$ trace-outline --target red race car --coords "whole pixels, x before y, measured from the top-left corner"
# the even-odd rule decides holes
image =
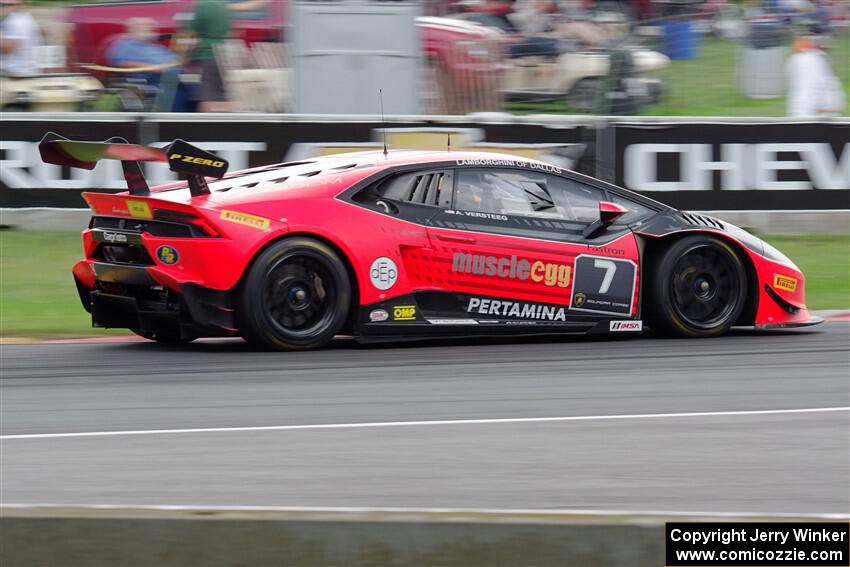
[[[130,191],[118,194],[84,193],[94,216],[83,237],[86,258],[72,268],[80,296],[96,327],[125,327],[144,337],[163,342],[188,341],[198,337],[239,335],[261,347],[281,350],[318,348],[342,332],[363,340],[454,336],[640,332],[646,323],[655,333],[693,337],[719,336],[735,324],[771,329],[820,323],[805,307],[804,276],[791,260],[765,242],[732,225],[707,216],[683,212],[610,184],[538,161],[493,153],[400,151],[355,153],[273,165],[227,174],[227,162],[179,139],[163,149],[128,144],[118,138],[102,143],[69,141],[51,132],[39,145],[44,162],[92,169],[99,159],[121,159]],[[161,160],[188,180],[150,190],[138,162]]]

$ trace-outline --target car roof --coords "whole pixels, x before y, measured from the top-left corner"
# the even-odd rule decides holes
[[[504,161],[506,166],[516,162],[541,164],[550,167],[554,166],[537,160],[515,155],[490,152],[435,150],[390,150],[385,154],[380,150],[369,150],[361,152],[353,152],[321,156],[295,163],[300,164],[312,163],[316,169],[325,170],[338,168],[342,169],[345,165],[358,166],[391,167],[420,164],[439,163],[448,161],[469,162],[481,161],[486,165],[494,165],[493,160]],[[296,165],[291,163],[276,164],[281,168]],[[276,166],[266,166],[270,168]]]

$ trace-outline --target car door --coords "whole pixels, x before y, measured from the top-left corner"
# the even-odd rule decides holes
[[[591,237],[585,237],[586,230],[599,217],[598,204],[608,197],[604,190],[575,179],[523,168],[459,168],[455,170],[451,207],[438,209],[429,221],[428,232],[439,270],[438,278],[444,290],[455,294],[464,314],[480,323],[504,324],[569,325],[573,321],[616,317],[629,318],[636,312],[638,256],[635,238],[627,225],[616,225]]]

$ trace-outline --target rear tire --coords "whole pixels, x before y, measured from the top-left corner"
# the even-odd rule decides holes
[[[680,239],[658,253],[647,262],[647,285],[645,296],[647,311],[647,321],[652,329],[660,334],[685,337],[711,337],[723,334],[737,321],[746,303],[747,291],[747,278],[744,263],[732,247],[720,239],[703,235],[695,235]]]
[[[252,344],[266,349],[281,350],[304,350],[318,348],[328,343],[340,331],[348,316],[351,303],[351,284],[345,265],[338,255],[326,244],[309,238],[297,237],[278,241],[260,253],[251,266],[238,294],[236,313],[237,322],[243,337]]]

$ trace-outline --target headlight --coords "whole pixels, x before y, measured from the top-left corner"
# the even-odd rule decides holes
[[[764,256],[770,260],[787,266],[799,272],[801,271],[794,262],[780,251],[768,243],[763,241],[762,242],[764,249]]]

